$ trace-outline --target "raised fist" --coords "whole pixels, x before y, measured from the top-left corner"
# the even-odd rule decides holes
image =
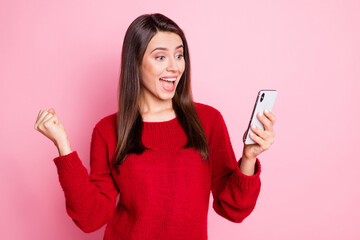
[[[35,129],[40,132],[52,141],[58,148],[59,150],[59,147],[68,144],[68,140],[66,132],[64,126],[63,126],[55,112],[56,111],[52,108],[47,111],[45,110],[40,110],[36,122],[34,126]]]

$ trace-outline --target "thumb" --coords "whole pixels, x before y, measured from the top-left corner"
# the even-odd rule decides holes
[[[245,140],[246,136],[246,132],[248,131],[245,131],[243,135],[243,140]]]
[[[52,108],[51,107],[48,111],[49,113],[54,114],[55,114],[55,110]]]

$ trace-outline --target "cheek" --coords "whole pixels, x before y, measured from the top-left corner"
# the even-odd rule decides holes
[[[181,65],[180,63],[180,70],[182,74],[185,70],[185,61],[183,61]]]
[[[156,66],[152,64],[147,63],[142,66],[141,71],[142,78],[144,82],[150,82],[155,81],[152,79],[156,78],[157,74],[158,74],[158,70]]]
[[[149,77],[152,78],[157,78],[160,74],[161,76],[161,74],[163,70],[163,68],[160,68],[162,67],[155,64],[148,64],[144,69],[145,74]]]

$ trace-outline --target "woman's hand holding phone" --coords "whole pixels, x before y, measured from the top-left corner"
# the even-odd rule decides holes
[[[271,112],[277,95],[277,90],[260,90],[258,93],[248,127],[244,134],[243,139],[244,143],[243,154],[239,165],[241,172],[247,175],[253,175],[255,172],[255,168],[256,160],[257,156],[266,150],[268,150],[274,142],[275,133],[273,127],[276,119],[275,115]]]
[[[250,160],[254,160],[260,154],[266,150],[268,150],[274,142],[275,133],[273,127],[276,120],[276,116],[270,111],[264,110],[264,114],[258,113],[257,117],[264,126],[264,130],[259,128],[254,125],[251,125],[251,129],[255,134],[250,133],[250,138],[257,144],[244,144],[243,154],[242,161]]]
[[[50,108],[48,111],[44,110],[40,110],[36,122],[34,126],[35,129],[44,135],[52,141],[56,146],[58,149],[60,157],[61,156],[71,153],[72,151],[69,140],[68,139],[67,134],[64,127],[57,116],[54,109]]]

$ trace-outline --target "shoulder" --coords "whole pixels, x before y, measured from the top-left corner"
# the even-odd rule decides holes
[[[217,118],[222,115],[221,114],[219,110],[209,105],[202,103],[194,102],[195,108],[200,119],[201,118],[213,118],[213,117]]]
[[[199,118],[210,145],[209,144],[210,148],[215,146],[214,145],[210,143],[213,143],[217,141],[225,141],[223,140],[229,137],[229,136],[226,124],[223,116],[218,109],[208,105],[200,103],[195,103],[195,107]]]
[[[103,136],[106,136],[115,134],[116,132],[117,113],[113,113],[111,114],[106,116],[100,119],[96,124],[94,128],[94,131],[98,131],[99,134]]]
[[[204,128],[210,127],[211,128],[215,126],[216,126],[216,124],[223,121],[223,119],[222,115],[219,110],[214,107],[211,106],[203,103],[194,102],[195,108],[197,112],[199,118]]]
[[[117,122],[116,121],[117,113],[113,113],[111,114],[106,116],[102,118],[96,123],[95,127],[106,127],[110,125],[112,125]]]

